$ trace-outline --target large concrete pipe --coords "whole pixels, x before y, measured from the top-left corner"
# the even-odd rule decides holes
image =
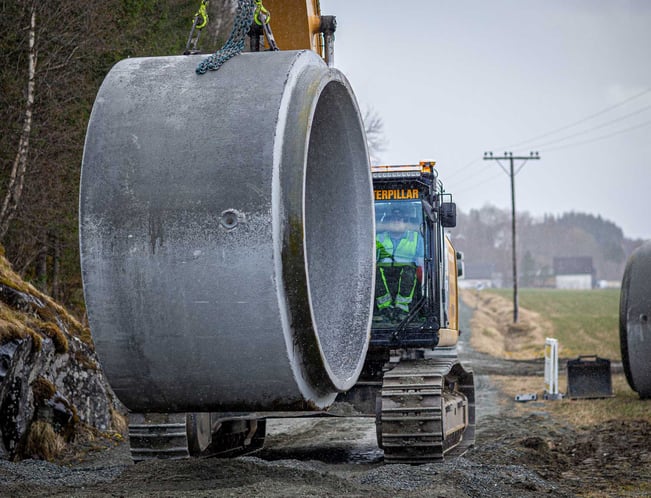
[[[651,243],[646,243],[635,251],[627,262],[623,278],[620,299],[620,341],[623,366],[629,385],[643,398],[651,398],[651,343]]]
[[[241,54],[227,62],[218,72],[196,76],[197,57],[138,58],[121,61],[110,72],[99,90],[89,123],[83,159],[80,201],[80,229],[83,281],[91,331],[105,371],[117,395],[132,411],[242,411],[322,408],[331,403],[338,391],[350,389],[359,375],[367,349],[373,296],[374,248],[372,189],[364,131],[356,101],[347,80],[310,51]]]

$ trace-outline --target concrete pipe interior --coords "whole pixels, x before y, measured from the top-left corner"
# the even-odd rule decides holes
[[[336,81],[326,85],[319,97],[314,113],[307,158],[305,194],[305,233],[308,285],[314,326],[324,357],[326,367],[341,389],[351,388],[351,372],[356,371],[358,358],[354,352],[365,348],[366,336],[350,334],[351,328],[360,326],[350,312],[368,299],[368,290],[361,287],[370,281],[363,275],[373,275],[374,271],[369,255],[367,230],[369,220],[374,220],[372,204],[366,202],[368,185],[363,174],[367,155],[364,136],[356,126],[358,112],[345,87]]]
[[[328,67],[312,51],[240,54],[214,73],[198,76],[193,71],[201,57],[171,57],[132,59],[119,62],[105,78],[93,108],[86,137],[80,193],[80,233],[82,274],[90,327],[102,365],[115,392],[130,410],[145,412],[200,411],[263,411],[323,408],[332,402],[338,392],[352,387],[361,371],[367,348],[373,299],[374,245],[372,186],[362,121],[352,90],[342,74]]]

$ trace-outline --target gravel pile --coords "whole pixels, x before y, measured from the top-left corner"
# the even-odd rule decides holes
[[[4,486],[12,484],[33,485],[40,487],[57,487],[61,486],[80,487],[91,486],[99,483],[112,482],[120,476],[128,466],[122,465],[99,466],[93,465],[86,467],[68,467],[40,460],[25,460],[15,463],[0,459],[0,492]]]

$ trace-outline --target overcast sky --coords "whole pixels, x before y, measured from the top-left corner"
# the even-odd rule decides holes
[[[525,155],[538,150],[541,160],[527,162],[516,177],[516,208],[538,217],[546,213],[558,214],[572,210],[599,215],[620,225],[627,237],[651,238],[651,0],[414,0],[407,2],[371,0],[320,0],[322,13],[336,15],[338,24],[335,47],[335,64],[349,79],[363,110],[371,107],[383,119],[387,145],[380,155],[382,164],[404,164],[436,159],[440,177],[463,211],[489,204],[510,209],[510,182],[496,161],[482,161],[484,151]]]

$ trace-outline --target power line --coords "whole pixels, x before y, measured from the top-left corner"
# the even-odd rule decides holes
[[[472,182],[476,180],[483,170],[477,170],[473,169],[465,172],[462,176],[451,179],[451,181],[457,184],[464,184],[467,182]]]
[[[610,111],[619,107],[646,94],[651,92],[651,86],[643,91],[613,105],[607,107],[590,115],[569,124],[542,134],[533,137],[515,144],[505,147],[500,147],[500,149],[505,148],[514,148],[557,133],[573,127]]]
[[[564,137],[556,139],[543,143],[538,144],[530,147],[533,148],[541,148],[547,145],[549,145],[564,141],[574,137],[586,134],[613,124],[621,121],[630,117],[641,113],[651,108],[651,103],[649,105],[620,117],[612,120],[590,128],[586,130],[580,131]]]
[[[472,190],[485,185],[490,182],[496,180],[499,176],[498,172],[494,171],[486,177],[477,179],[478,181],[467,183],[463,183],[461,188],[453,188],[453,191],[457,194],[465,193]]]
[[[453,171],[448,175],[446,177],[446,181],[448,181],[452,178],[454,178],[460,173],[466,170],[471,166],[479,162],[481,160],[479,159],[473,159],[473,160],[467,163],[463,166]]]
[[[587,140],[577,142],[549,148],[544,149],[545,152],[563,149],[586,144],[610,138],[614,136],[629,132],[638,129],[646,127],[651,125],[651,120],[650,120],[634,126],[620,130],[604,135]]]

